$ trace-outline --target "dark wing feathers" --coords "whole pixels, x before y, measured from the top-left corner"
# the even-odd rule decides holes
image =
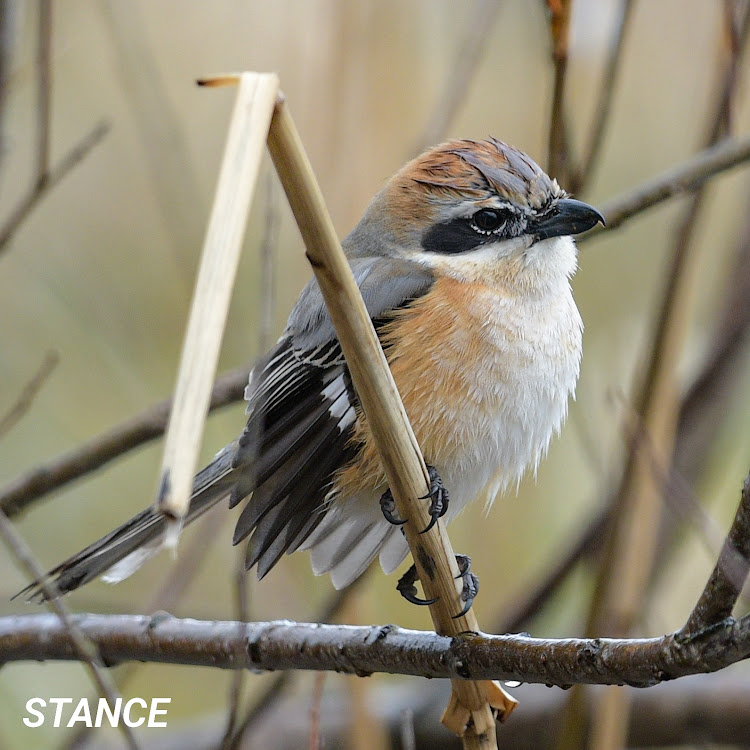
[[[316,283],[311,282],[303,291],[290,317],[285,334],[275,348],[253,372],[248,395],[248,424],[240,440],[235,460],[238,477],[231,503],[236,504],[245,496],[253,492],[237,523],[234,536],[235,545],[249,536],[246,567],[258,566],[258,576],[262,577],[284,553],[296,550],[317,526],[325,514],[326,495],[336,470],[354,456],[351,438],[355,419],[356,395],[351,385],[342,353]],[[389,318],[389,313],[425,293],[433,282],[429,272],[410,262],[368,258],[352,261],[352,267],[369,312],[377,326]]]

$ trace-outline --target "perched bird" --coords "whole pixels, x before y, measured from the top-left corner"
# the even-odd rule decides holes
[[[433,478],[429,515],[452,520],[470,500],[481,495],[489,500],[539,462],[562,423],[578,379],[582,345],[582,322],[568,283],[578,264],[573,236],[604,221],[593,207],[573,199],[527,155],[496,139],[483,141],[453,140],[430,149],[398,171],[375,197],[343,245]],[[221,500],[228,500],[230,509],[244,501],[234,534],[235,545],[248,539],[246,562],[262,578],[285,553],[309,548],[314,574],[329,573],[335,588],[343,588],[360,576],[377,555],[386,574],[398,568],[408,550],[372,439],[317,283],[312,279],[302,291],[279,341],[252,369],[246,391],[248,421],[243,433],[196,476],[187,522],[193,521]],[[66,593],[105,573],[110,581],[130,574],[161,545],[166,522],[150,507],[49,572],[60,593]],[[22,592],[40,600],[45,596],[37,581]]]

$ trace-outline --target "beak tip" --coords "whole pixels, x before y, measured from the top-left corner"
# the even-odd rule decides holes
[[[564,235],[577,235],[591,230],[598,224],[606,225],[606,221],[602,213],[592,206],[584,202],[570,198],[565,198],[558,201],[554,213],[542,218],[535,226],[535,236],[537,240]]]

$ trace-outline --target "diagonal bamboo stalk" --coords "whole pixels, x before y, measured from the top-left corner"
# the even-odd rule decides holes
[[[427,597],[437,599],[430,610],[437,632],[446,636],[479,629],[473,611],[458,619],[453,616],[462,609],[457,581],[460,576],[444,524],[437,523],[431,532],[422,535],[416,530],[426,528],[429,521],[426,505],[419,500],[429,489],[425,465],[382,350],[337,237],[307,157],[285,102],[281,99],[272,118],[268,144],[271,155],[306,245],[308,258],[311,262],[348,364],[352,379],[371,428],[400,516],[414,520],[405,526],[406,537]],[[497,683],[454,681],[451,699],[442,722],[463,739],[465,748],[496,748],[494,710],[504,719],[517,704]]]

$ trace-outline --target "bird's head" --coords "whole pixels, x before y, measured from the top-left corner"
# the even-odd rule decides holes
[[[409,259],[449,275],[467,280],[489,281],[491,276],[496,282],[534,284],[548,278],[567,278],[575,271],[576,257],[575,246],[570,236],[588,230],[604,220],[599,212],[587,204],[573,199],[526,154],[494,138],[484,141],[456,140],[436,146],[405,165],[373,200],[361,222],[347,239],[345,245],[349,255],[385,255]]]

